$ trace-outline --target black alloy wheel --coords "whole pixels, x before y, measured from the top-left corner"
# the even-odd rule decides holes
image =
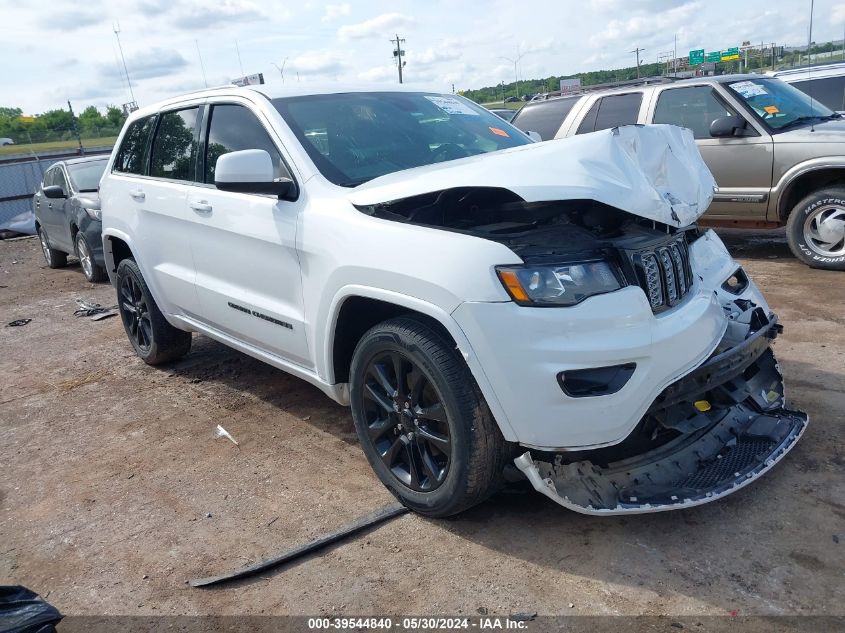
[[[363,408],[369,437],[384,464],[399,482],[414,491],[427,492],[437,489],[446,478],[451,461],[452,445],[445,406],[431,381],[420,368],[401,352],[387,351],[373,358],[366,370],[363,397]]]
[[[151,320],[149,306],[139,284],[131,275],[126,275],[121,280],[119,289],[120,313],[128,334],[137,347],[143,352],[148,352],[153,344]]]

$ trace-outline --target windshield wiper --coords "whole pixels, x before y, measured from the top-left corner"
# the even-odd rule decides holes
[[[778,129],[782,130],[798,123],[803,123],[824,121],[828,121],[842,118],[842,115],[836,112],[834,112],[829,115],[802,116],[785,124]]]

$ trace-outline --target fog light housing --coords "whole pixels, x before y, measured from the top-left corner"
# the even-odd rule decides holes
[[[565,394],[575,398],[608,395],[618,392],[630,379],[636,368],[636,363],[626,363],[619,365],[576,370],[569,370],[561,372],[557,375],[558,384]]]

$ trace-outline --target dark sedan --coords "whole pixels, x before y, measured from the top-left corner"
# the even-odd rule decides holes
[[[66,266],[68,254],[77,255],[86,278],[91,282],[104,281],[106,277],[102,247],[100,206],[97,188],[108,159],[107,155],[60,161],[54,164],[45,172],[42,182],[34,196],[34,207],[37,231],[45,258],[50,269]]]

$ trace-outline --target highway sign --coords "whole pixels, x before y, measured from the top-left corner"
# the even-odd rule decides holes
[[[738,60],[740,57],[739,50],[737,47],[733,47],[721,52],[721,57],[720,61],[725,61]]]
[[[721,52],[716,51],[714,52],[707,52],[705,61],[708,62],[713,63],[721,61]]]
[[[689,55],[689,65],[697,65],[703,63],[705,60],[705,49],[698,49],[696,50],[690,50]]]

